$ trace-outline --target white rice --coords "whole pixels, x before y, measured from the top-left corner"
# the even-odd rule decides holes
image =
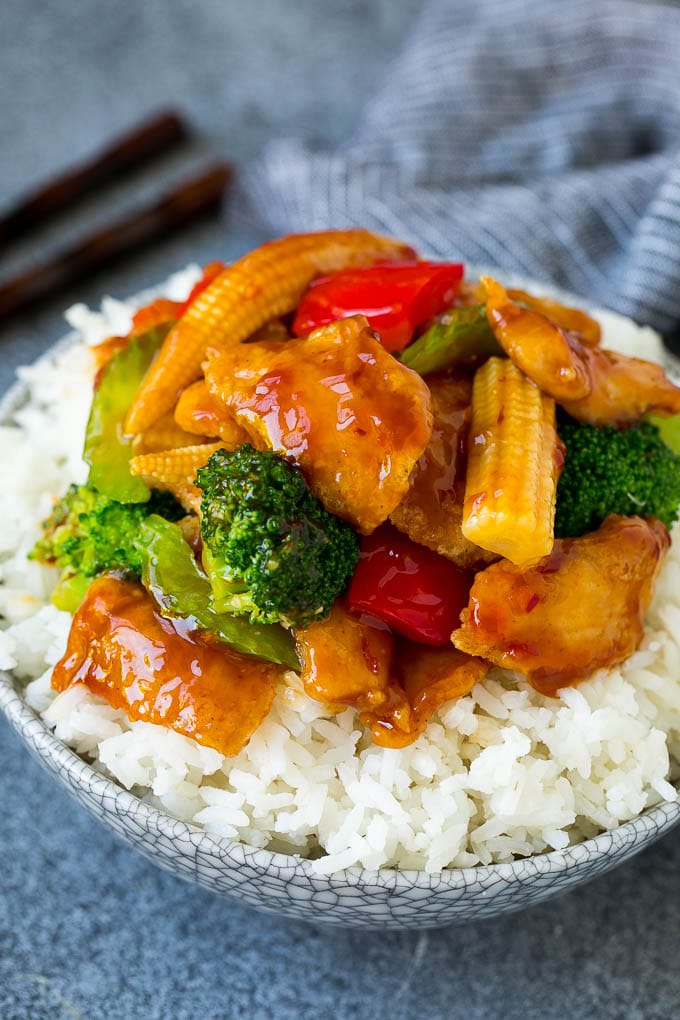
[[[674,785],[680,751],[680,527],[665,564],[641,649],[620,668],[601,673],[554,699],[543,698],[513,673],[495,670],[467,696],[445,706],[411,747],[385,750],[369,743],[351,709],[336,715],[304,695],[297,674],[287,673],[270,714],[238,756],[230,759],[172,731],[143,722],[133,722],[79,685],[55,696],[50,687],[51,669],[65,649],[71,617],[48,604],[56,571],[25,560],[56,495],[86,475],[80,454],[91,394],[91,358],[87,345],[128,329],[133,306],[105,298],[100,314],[76,305],[66,316],[83,340],[56,358],[19,371],[31,395],[11,426],[0,426],[0,466],[5,482],[0,493],[0,615],[0,668],[10,669],[27,682],[26,701],[44,716],[58,737],[128,789],[175,816],[215,834],[257,846],[312,857],[319,872],[328,873],[352,866],[415,868],[435,872],[445,868],[503,861],[568,845],[615,826],[662,800],[677,800]],[[598,311],[607,346],[660,361],[662,348],[655,334],[613,314]],[[199,275],[193,267],[171,279],[159,292],[181,300]]]

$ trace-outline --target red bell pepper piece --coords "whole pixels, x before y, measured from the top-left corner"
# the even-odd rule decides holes
[[[415,641],[430,645],[444,645],[448,643],[452,632],[460,626],[460,613],[467,604],[473,576],[431,550],[412,542],[389,525],[384,525],[362,540],[361,555],[347,595],[348,604],[353,610],[367,613],[387,624],[397,632]]]
[[[215,261],[208,264],[204,267],[203,274],[201,278],[194,286],[185,302],[180,305],[179,310],[178,317],[184,314],[192,303],[226,268],[225,264],[219,261]]]
[[[381,264],[361,269],[346,269],[314,281],[303,296],[293,323],[294,335],[303,336],[318,327],[355,314],[363,314],[378,333],[385,348],[392,353],[401,350],[410,342],[417,327],[449,306],[457,294],[464,272],[463,265],[423,261]]]

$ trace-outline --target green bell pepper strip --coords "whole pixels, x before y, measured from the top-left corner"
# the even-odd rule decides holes
[[[667,446],[676,454],[680,454],[680,416],[675,416],[666,418],[658,416],[650,415],[647,420],[658,427],[662,439]]]
[[[130,340],[124,349],[115,354],[103,371],[100,383],[94,395],[87,427],[83,456],[90,468],[88,483],[102,494],[122,503],[140,503],[149,500],[150,489],[142,479],[131,475],[129,468],[131,453],[131,438],[124,433],[124,421],[135,395],[172,324],[168,323],[156,327]]]
[[[70,574],[64,573],[54,589],[50,597],[51,602],[57,609],[74,614],[80,606],[93,579],[80,573]]]
[[[212,593],[210,583],[196,561],[192,550],[178,526],[156,515],[151,515],[141,524],[139,544],[146,557],[141,581],[157,603],[163,615],[181,617],[196,623],[197,628],[213,633],[222,641],[237,651],[298,670],[300,666],[292,635],[279,625],[254,624],[241,617],[215,612],[210,605]]]
[[[498,343],[488,322],[484,304],[449,309],[424,333],[399,355],[401,362],[422,376],[447,368],[457,363],[483,356],[504,356],[504,352]]]

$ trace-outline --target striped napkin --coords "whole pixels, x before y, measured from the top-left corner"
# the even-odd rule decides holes
[[[680,329],[680,7],[616,0],[435,0],[425,10],[377,95],[368,102],[356,133],[339,150],[325,151],[294,139],[273,142],[242,176],[240,208],[271,234],[357,224],[404,237],[430,255],[492,265],[555,283],[669,333]]]

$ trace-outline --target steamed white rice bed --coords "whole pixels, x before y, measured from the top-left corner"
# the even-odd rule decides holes
[[[27,680],[26,698],[64,741],[138,796],[209,832],[280,851],[314,856],[320,873],[352,866],[439,869],[509,860],[549,849],[560,849],[631,818],[662,800],[677,800],[672,771],[680,753],[680,528],[664,567],[642,647],[627,663],[548,700],[511,673],[495,670],[467,696],[444,707],[413,745],[397,751],[369,744],[351,709],[336,715],[304,695],[298,676],[288,672],[267,718],[238,757],[228,758],[168,729],[128,719],[79,685],[55,696],[50,687],[51,668],[64,652],[71,618],[47,602],[56,572],[25,560],[56,495],[86,475],[80,452],[91,396],[91,357],[87,346],[128,329],[134,306],[106,298],[99,314],[77,305],[66,316],[84,341],[48,363],[20,370],[32,399],[16,416],[16,427],[0,427],[0,464],[6,483],[0,492],[0,612],[6,621],[0,635],[0,665]],[[598,312],[608,347],[661,360],[663,350],[655,334],[613,314]],[[194,266],[172,278],[160,291],[176,299],[185,297],[199,273]]]

